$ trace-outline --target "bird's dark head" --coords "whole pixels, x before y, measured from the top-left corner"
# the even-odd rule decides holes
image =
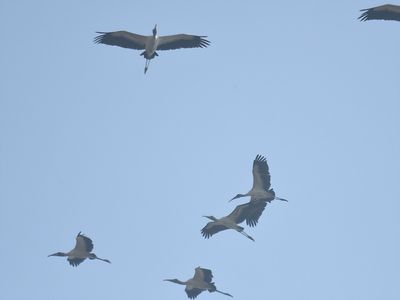
[[[48,257],[53,256],[60,256],[63,257],[68,255],[62,252],[58,252],[53,254],[48,255]]]
[[[157,24],[155,24],[155,26],[152,31],[153,33],[154,38],[157,34]]]
[[[213,216],[202,216],[209,219],[213,221],[218,221],[216,220],[218,219]]]
[[[238,194],[230,200],[228,201],[231,202],[231,201],[236,199],[239,198],[246,196],[242,194]]]

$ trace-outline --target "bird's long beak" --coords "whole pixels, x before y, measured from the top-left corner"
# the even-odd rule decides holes
[[[153,37],[156,37],[157,35],[157,24],[155,24],[155,26],[152,31],[153,35]]]
[[[217,219],[213,216],[202,216],[212,221],[216,221]]]
[[[203,217],[208,219],[212,221],[216,221],[215,220],[212,216],[203,216]]]
[[[232,200],[236,199],[240,197],[236,196],[234,197],[227,202],[229,202],[234,201]]]
[[[58,256],[58,253],[55,253],[48,255],[48,257],[54,256]]]

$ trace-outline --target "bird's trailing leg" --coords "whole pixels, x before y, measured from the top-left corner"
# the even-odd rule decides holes
[[[277,200],[284,201],[288,202],[288,200],[282,198],[276,197],[274,198]]]
[[[112,263],[107,259],[103,259],[98,257],[93,253],[90,253],[89,259],[94,260],[92,259],[97,259],[108,263]]]
[[[251,236],[244,232],[244,230],[240,230],[242,231],[237,231],[239,232],[243,235],[250,239],[250,240],[255,241],[254,238],[251,237]]]
[[[146,59],[145,67],[144,72],[146,74],[148,68],[150,63],[150,59]]]
[[[215,290],[215,291],[224,295],[226,295],[232,297],[233,297],[231,294],[227,293],[217,290]]]
[[[111,262],[107,259],[97,258],[97,259],[111,264]]]

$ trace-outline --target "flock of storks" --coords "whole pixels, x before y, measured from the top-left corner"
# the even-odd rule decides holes
[[[244,232],[244,227],[237,225],[245,221],[248,226],[252,227],[256,226],[267,204],[274,200],[287,201],[286,199],[276,197],[274,190],[271,188],[269,168],[265,157],[257,155],[253,162],[253,185],[250,191],[245,194],[238,194],[229,201],[239,198],[249,196],[251,197],[249,202],[237,206],[230,214],[219,219],[213,216],[203,216],[211,220],[201,229],[201,233],[206,239],[217,233],[224,230],[231,229],[235,230],[254,242],[254,238]],[[110,45],[114,45],[126,48],[144,50],[141,54],[146,60],[144,72],[146,73],[151,59],[158,55],[156,50],[169,50],[183,48],[200,48],[207,47],[210,43],[205,36],[200,36],[184,34],[180,34],[167,36],[157,36],[157,25],[155,25],[152,36],[145,36],[132,33],[126,31],[106,32],[97,32],[102,34],[94,38],[94,42]],[[199,267],[196,267],[194,276],[190,279],[186,281],[181,281],[177,279],[164,279],[168,281],[186,286],[185,291],[189,298],[194,299],[203,291],[216,292],[232,297],[232,295],[218,290],[212,280],[213,276],[211,270]],[[97,259],[111,264],[109,260],[101,258],[92,253],[93,247],[93,243],[91,239],[79,232],[76,238],[75,248],[68,252],[57,252],[48,256],[59,256],[66,257],[71,266],[77,266],[87,258],[91,260]],[[362,9],[363,14],[358,18],[360,21],[375,20],[395,20],[400,21],[400,6],[388,4],[366,9]]]

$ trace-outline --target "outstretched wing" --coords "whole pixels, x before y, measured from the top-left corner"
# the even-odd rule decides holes
[[[197,297],[203,290],[197,288],[189,287],[191,286],[186,286],[185,291],[187,295],[190,299],[193,299]]]
[[[250,202],[236,206],[236,207],[228,217],[235,221],[238,225],[239,224],[246,220],[246,224],[251,227],[253,227],[257,225],[258,221],[264,210],[267,204],[267,201],[263,200],[255,200],[252,196]]]
[[[361,21],[374,20],[395,20],[400,21],[400,6],[388,4],[387,5],[383,5],[367,9],[365,9],[359,10],[363,12],[359,18],[357,18]]]
[[[262,214],[267,204],[267,201],[261,200],[253,200],[253,198],[250,199],[249,205],[247,209],[246,220],[246,224],[251,227],[255,227],[258,223],[258,221]]]
[[[67,259],[71,266],[75,266],[75,267],[77,266],[85,260],[84,258],[69,258]]]
[[[218,232],[228,229],[228,228],[222,225],[215,222],[208,222],[205,227],[204,226],[201,230],[202,235],[206,238],[210,238],[210,237]]]
[[[96,32],[102,34],[94,38],[94,43],[101,44],[113,45],[125,48],[140,50],[145,49],[145,44],[148,37],[141,35],[136,34],[125,31],[117,31],[115,32]]]
[[[158,39],[158,43],[157,50],[170,50],[182,48],[203,48],[207,47],[211,42],[204,38],[207,36],[200,36],[184,34],[179,34],[175,35],[161,36]]]
[[[195,273],[193,279],[196,281],[205,281],[203,282],[211,283],[213,277],[212,272],[211,270],[199,267],[198,267],[195,269]]]
[[[249,203],[244,203],[246,204],[237,205],[235,208],[227,217],[228,218],[232,220],[237,224],[239,224],[243,222],[246,218],[248,209]]]
[[[80,252],[86,252],[90,253],[93,249],[93,244],[92,240],[79,232],[76,238],[76,244],[74,249]]]
[[[270,176],[269,169],[266,158],[260,155],[257,155],[253,163],[253,167],[252,171],[253,175],[253,189],[260,189],[269,190],[270,186],[271,186],[270,181],[271,180]]]

